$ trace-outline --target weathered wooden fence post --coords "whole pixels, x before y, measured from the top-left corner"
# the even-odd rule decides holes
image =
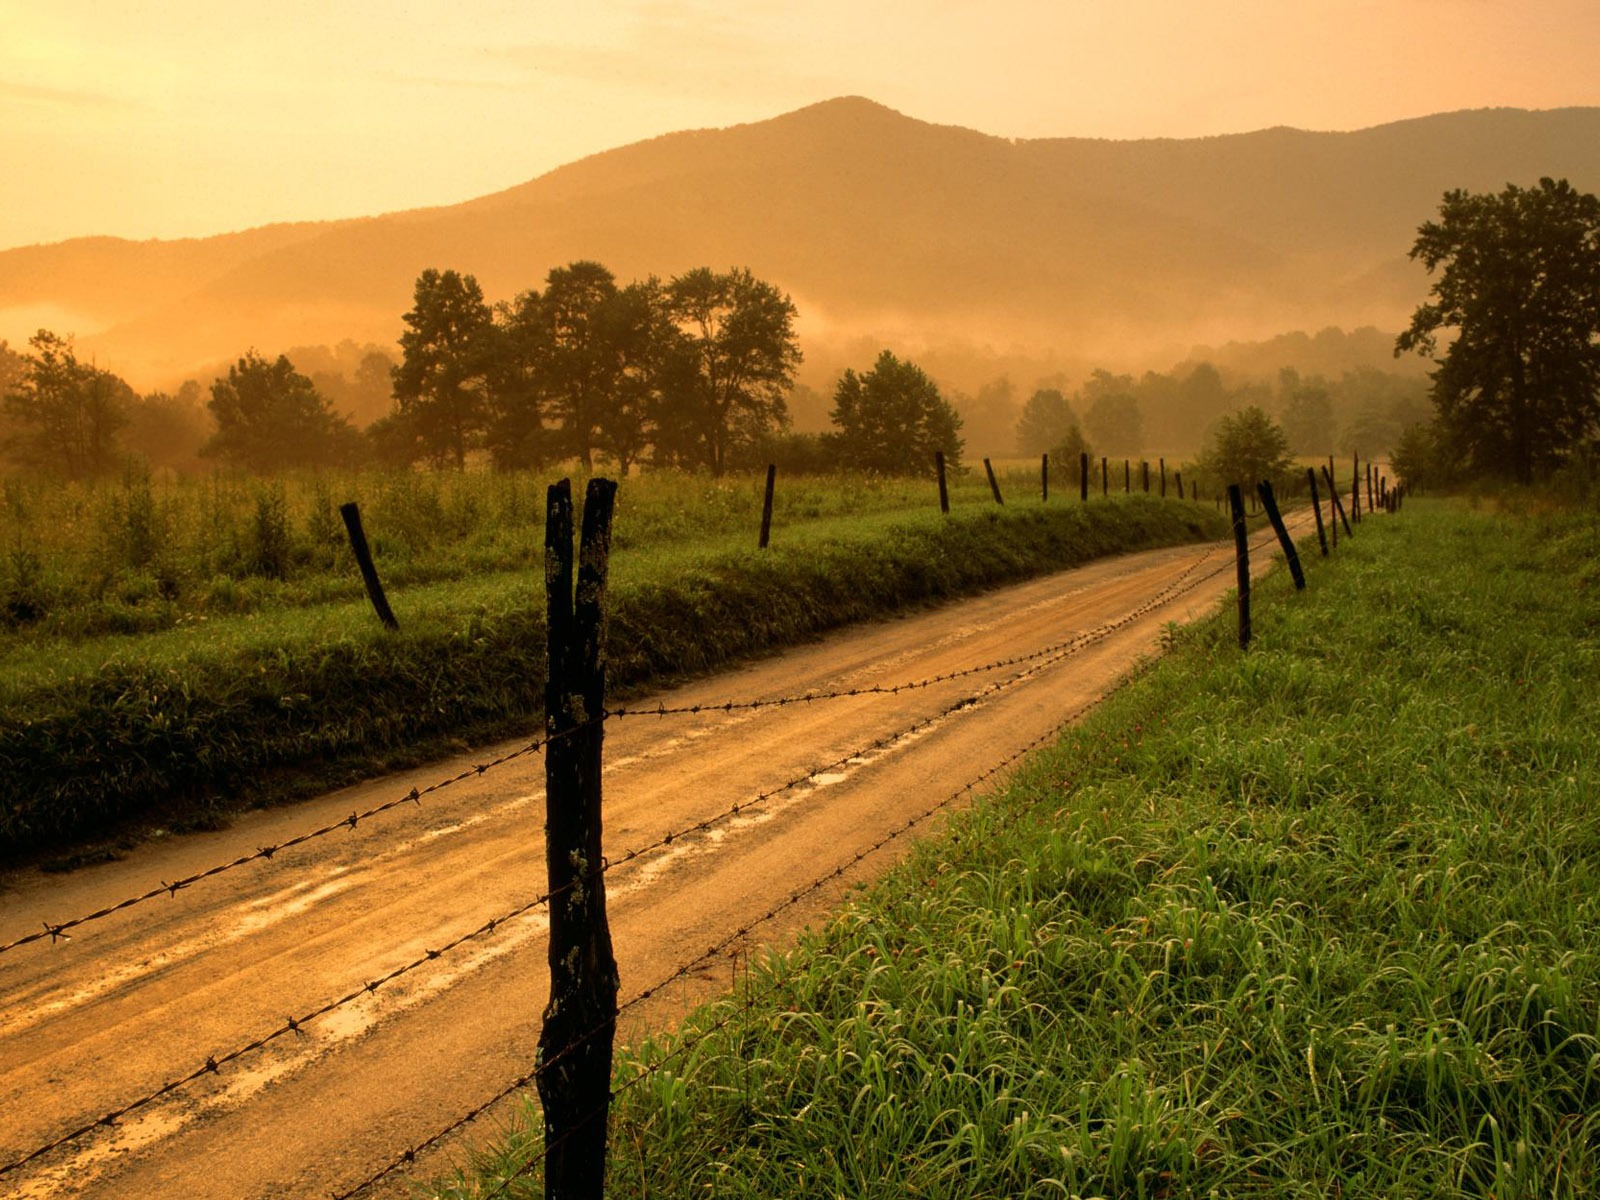
[[[1158,458],[1159,463],[1160,495],[1164,499],[1167,494],[1167,477],[1164,456]]]
[[[943,451],[935,451],[934,457],[937,477],[940,508],[942,513],[948,514],[950,509],[947,485],[945,457]]]
[[[1089,494],[1089,459],[1086,452],[1080,451],[1079,469],[1080,477],[1080,501],[1086,504]]]
[[[1279,511],[1270,481],[1262,480],[1256,486],[1263,507],[1283,549],[1296,589],[1302,591],[1305,587],[1305,578],[1296,548]]]
[[[1048,503],[1049,481],[1049,454],[1044,453],[1041,460],[1041,503]]]
[[[759,548],[765,550],[769,545],[775,487],[775,464],[769,464],[767,469],[763,507],[759,541]]]
[[[983,462],[994,499],[997,504],[1004,504],[995,473],[989,458],[985,458]]]
[[[357,562],[370,601],[381,623],[390,630],[398,630],[399,624],[388,603],[367,542],[356,502],[348,502],[340,506],[340,513],[347,530],[352,550]]]
[[[1376,511],[1375,496],[1375,485],[1373,465],[1370,459],[1365,465],[1367,511]]]
[[[1306,472],[1310,497],[1315,518],[1318,537],[1322,556],[1327,557],[1329,553],[1328,541],[1321,511],[1319,489],[1314,468],[1308,467]]]
[[[1181,501],[1185,498],[1184,487],[1180,470],[1174,472],[1175,482],[1178,497]]]
[[[1352,466],[1352,484],[1350,516],[1353,521],[1359,523],[1361,519],[1361,506],[1360,502],[1361,494],[1360,468],[1358,455],[1354,455]]]
[[[1229,484],[1227,490],[1228,500],[1236,551],[1239,640],[1241,648],[1247,648],[1251,639],[1249,551],[1243,498],[1238,484]]]
[[[1141,460],[1142,488],[1144,494],[1149,494],[1150,490],[1150,475],[1149,464],[1147,460]]]
[[[1125,458],[1124,463],[1124,484],[1125,494],[1131,494],[1131,476],[1130,461]]]
[[[1107,458],[1102,455],[1101,462],[1102,486],[1102,492],[1103,496],[1109,496],[1109,479]]]
[[[545,1193],[548,1200],[599,1200],[603,1196],[613,1047],[619,983],[606,914],[602,850],[601,770],[605,692],[605,602],[615,482],[596,478],[589,481],[584,507],[575,594],[573,583],[573,513],[569,481],[563,480],[548,488],[545,557],[548,665],[545,691],[546,845],[550,919],[548,954],[551,979],[538,1050],[538,1087],[545,1129]]]
[[[1330,503],[1343,525],[1348,536],[1353,536],[1353,530],[1339,498],[1337,487],[1331,473],[1324,468],[1324,477],[1330,492]],[[1337,528],[1336,526],[1334,541],[1335,547],[1337,544]]]

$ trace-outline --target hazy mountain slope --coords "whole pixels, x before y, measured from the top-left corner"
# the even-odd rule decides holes
[[[86,342],[104,361],[145,380],[256,347],[269,352],[289,344],[395,338],[417,273],[428,265],[474,272],[492,299],[538,284],[550,267],[583,257],[601,260],[623,278],[743,264],[794,294],[809,339],[867,334],[908,344],[945,337],[1108,358],[1143,347],[1265,336],[1292,327],[1399,323],[1426,290],[1422,272],[1404,258],[1415,229],[1451,186],[1483,190],[1554,174],[1600,191],[1600,109],[1458,112],[1339,135],[1280,129],[1217,138],[1123,142],[1060,138],[1019,142],[916,121],[868,101],[850,97],[733,129],[679,133],[595,155],[503,192],[448,207],[319,226],[285,226],[193,242],[132,244],[90,239],[0,254],[0,310],[40,304],[102,315],[111,328]]]

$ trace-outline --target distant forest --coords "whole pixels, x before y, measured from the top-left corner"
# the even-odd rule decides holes
[[[1431,420],[1427,377],[1416,359],[1392,359],[1393,336],[1370,328],[1347,332],[1330,328],[1314,334],[1293,331],[1270,341],[1198,348],[1180,363],[1135,374],[1093,367],[1074,373],[952,346],[919,352],[917,361],[958,416],[968,456],[1036,455],[1054,448],[1068,427],[1078,425],[1098,452],[1118,456],[1197,454],[1220,418],[1254,405],[1279,420],[1294,452],[1385,454],[1407,428]],[[0,463],[5,469],[84,479],[137,467],[179,474],[204,473],[231,461],[219,448],[218,406],[247,362],[291,376],[303,410],[325,418],[316,455],[288,444],[260,459],[230,459],[258,472],[331,462],[353,466],[395,460],[396,385],[406,357],[401,347],[346,340],[335,346],[293,346],[271,361],[250,351],[237,362],[170,389],[138,393],[119,377],[77,361],[69,341],[53,337],[56,377],[78,411],[50,413],[15,402],[20,389],[40,367],[38,347],[0,347],[0,432]],[[822,347],[798,383],[791,378],[782,388],[783,408],[766,428],[747,430],[730,448],[730,469],[781,458],[791,470],[826,466],[828,459],[816,435],[828,432],[838,384],[848,370],[865,370],[885,347],[862,339],[859,345]],[[646,445],[637,456],[642,465],[697,465],[691,453],[656,454]],[[557,405],[545,404],[545,423],[555,426]],[[572,448],[555,441],[549,459]],[[517,302],[499,305],[502,321]]]

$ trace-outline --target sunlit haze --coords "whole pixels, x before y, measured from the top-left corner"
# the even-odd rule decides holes
[[[1353,129],[1444,110],[1498,106],[1542,108],[1600,103],[1600,7],[1591,0],[1294,0],[1190,0],[941,2],[643,2],[584,5],[446,0],[238,5],[187,0],[158,4],[0,0],[0,154],[7,165],[0,248],[98,233],[138,238],[204,235],[277,221],[356,216],[458,201],[513,185],[584,155],[677,129],[751,122],[837,95],[861,94],[920,119],[1008,136],[1189,137],[1285,125],[1322,130]]]

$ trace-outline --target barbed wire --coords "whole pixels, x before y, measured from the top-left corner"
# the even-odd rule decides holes
[[[411,803],[418,806],[423,798],[522,757],[537,753],[550,743],[615,717],[687,715],[771,707],[922,689],[969,676],[1045,658],[1098,631],[1063,640],[1028,653],[900,684],[878,685],[756,700],[633,709],[623,706],[603,712],[599,717],[556,735],[540,738],[499,756],[422,787],[275,844],[259,847],[253,852],[170,881],[94,911],[57,923],[43,921],[41,929],[0,944],[0,955],[35,942],[70,940],[69,931],[163,897],[172,898],[180,891],[204,881],[257,862],[272,860],[277,854],[343,830],[355,830],[360,823]],[[1218,551],[1213,546],[1164,587],[1157,602],[1165,603],[1174,588]],[[1143,615],[1153,607],[1149,602],[1127,616]],[[1110,625],[1118,628],[1125,620]]]
[[[939,684],[1047,657],[1088,635],[1079,634],[1026,653],[998,659],[975,666],[950,671],[919,679],[892,684],[877,684],[825,691],[810,691],[800,694],[758,699],[668,706],[664,702],[652,707],[630,708],[623,706],[607,709],[606,716],[612,718],[682,715],[699,715],[805,704],[828,700],[876,695],[896,695],[902,692],[929,688]],[[1174,588],[1216,552],[1214,548],[1209,550],[1162,587],[1162,595]]]
[[[834,880],[862,861],[1043,745],[1113,695],[1127,687],[1149,667],[1144,662],[1121,677],[1101,695],[1081,705],[1051,729],[991,767],[942,800],[890,832],[845,863],[806,885],[753,924],[761,923]],[[738,1008],[730,1008],[726,1015],[696,1031],[695,1036],[679,1040],[667,1053],[610,1089],[605,1109],[597,1109],[574,1123],[574,1130],[541,1148],[522,1165],[480,1196],[479,1200],[497,1200],[512,1183],[527,1176],[588,1123],[608,1111],[618,1097],[697,1047],[742,1015]],[[732,933],[654,989],[659,989],[726,950],[727,946],[749,931]],[[757,1001],[776,994],[790,984],[788,979],[775,977],[757,993],[746,989],[743,1012],[748,1015]],[[1002,831],[1021,822],[1037,806],[1037,802],[1019,807],[1002,826]],[[333,1200],[349,1200],[366,1184],[336,1196]],[[833,939],[824,939],[822,950],[826,950]],[[591,1030],[584,1042],[597,1034]],[[391,1173],[398,1163],[383,1173]],[[513,1091],[507,1088],[501,1098]]]
[[[935,804],[905,821],[847,860],[793,892],[756,917],[733,930],[696,956],[617,1007],[617,1018],[716,959],[760,927],[828,885],[864,861],[1040,747],[1124,686],[1129,676],[1120,681],[1100,696],[1077,709],[1060,723],[1007,756]],[[592,1029],[551,1060],[517,1077],[490,1097],[428,1137],[408,1147],[367,1178],[332,1196],[332,1200],[348,1200],[406,1165],[415,1163],[418,1157],[508,1097],[526,1087],[573,1050],[589,1042],[614,1023],[614,1019]]]
[[[468,942],[493,933],[497,928],[548,902],[562,890],[546,892],[430,951],[298,1017],[288,1017],[283,1025],[221,1055],[209,1055],[199,1067],[40,1146],[0,1167],[1,1176],[99,1129],[112,1127],[122,1118],[206,1076],[218,1073],[220,1068],[292,1034],[304,1036],[304,1026],[377,991],[393,981],[419,969]],[[703,831],[777,795],[814,780],[819,775],[900,740],[1007,687],[1013,686],[1054,662],[1042,661],[1010,678],[993,683],[970,696],[960,698],[938,712],[822,766],[816,767],[750,800],[735,804],[725,811],[664,836],[614,862],[602,862],[600,875],[693,833]],[[421,796],[486,772],[490,768],[541,749],[556,738],[545,738],[422,789],[413,789],[407,795],[293,839],[172,884],[72,922],[79,925],[162,894],[172,895],[189,883],[271,855],[277,851],[346,827],[353,829],[360,820],[395,807],[420,800]],[[771,910],[749,927],[770,919],[804,895],[816,890],[866,857],[1023,756],[1099,702],[1103,696],[1084,705],[1062,723],[964,786],[951,796],[813,883],[794,897]],[[1193,573],[1213,553],[1209,550],[1154,598],[1117,619],[1059,644],[1056,661],[1103,638],[1188,589],[1177,587],[1177,581]],[[720,950],[716,947],[629,1003],[638,1003],[680,977]],[[556,736],[566,736],[604,720],[604,716]],[[746,937],[750,928],[742,928],[729,937]],[[1023,661],[1033,661],[1039,656],[1030,654]],[[32,941],[51,934],[47,933],[32,936]],[[1198,586],[1209,574],[1189,586]]]
[[[481,777],[490,770],[525,756],[538,753],[545,747],[604,720],[600,717],[548,737],[542,737],[499,756],[475,765],[425,787],[411,789],[405,794],[362,810],[354,811],[346,817],[230,860],[169,882],[164,880],[158,886],[92,912],[57,924],[45,922],[44,928],[0,945],[0,954],[47,938],[53,943],[70,939],[67,931],[162,897],[170,898],[195,884],[256,862],[270,860],[279,853],[343,830],[355,830],[361,822],[406,805],[420,805],[423,798],[470,779]]]

